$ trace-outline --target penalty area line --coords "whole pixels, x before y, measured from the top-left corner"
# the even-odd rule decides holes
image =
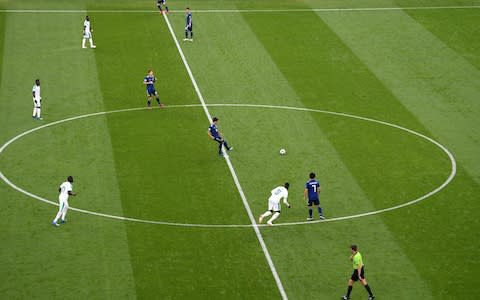
[[[257,224],[255,218],[244,193],[235,170],[228,155],[227,154],[225,149],[223,149],[223,156],[227,164],[238,191],[255,233],[271,271],[282,299],[287,300],[288,298],[270,254]],[[189,76],[209,122],[212,123],[212,118],[201,92],[191,70],[181,47],[166,14],[162,14],[162,15],[171,34],[173,40],[176,46]]]

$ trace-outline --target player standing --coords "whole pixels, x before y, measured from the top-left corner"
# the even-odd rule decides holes
[[[222,150],[222,145],[224,145],[228,151],[232,151],[234,147],[229,147],[226,140],[224,139],[222,134],[220,132],[217,127],[218,120],[217,116],[212,119],[212,123],[209,127],[207,132],[210,138],[214,140],[219,143],[218,150],[219,155],[221,156],[223,155]]]
[[[33,113],[32,118],[40,120],[44,120],[41,117],[41,100],[42,100],[40,92],[40,80],[36,79],[32,89],[33,101]]]
[[[162,7],[163,5],[167,14],[169,11],[168,7],[166,3],[166,0],[157,0],[157,8],[159,9],[160,13],[163,13]]]
[[[69,196],[75,196],[76,194],[72,192],[73,188],[72,185],[73,181],[73,177],[72,176],[68,176],[67,181],[62,183],[59,188],[60,195],[59,196],[59,210],[55,218],[52,222],[52,225],[56,226],[60,226],[57,222],[61,216],[61,222],[59,223],[66,223],[65,218],[67,211],[69,207],[68,200]]]
[[[192,14],[189,7],[187,7],[186,10],[186,19],[185,36],[184,41],[193,41],[193,27],[192,18]],[[190,33],[190,37],[189,39],[189,35]]]
[[[273,214],[273,216],[266,223],[271,226],[273,225],[273,221],[279,217],[281,209],[280,201],[283,197],[283,201],[289,209],[291,207],[288,201],[288,193],[289,183],[285,183],[284,186],[279,186],[272,190],[271,195],[268,200],[268,210],[260,216],[258,222],[261,224],[264,218]]]
[[[320,220],[326,219],[324,218],[322,209],[320,206],[319,193],[320,195],[320,183],[315,179],[316,175],[313,172],[309,174],[309,178],[310,178],[305,185],[304,194],[304,200],[307,200],[307,194],[308,196],[308,202],[307,204],[309,208],[308,213],[309,211],[309,216],[306,221],[310,221],[314,219],[312,218],[313,211],[312,207],[314,204],[317,208],[319,215]]]
[[[147,100],[147,106],[150,110],[151,106],[151,101],[153,96],[155,96],[159,107],[163,107],[163,104],[161,104],[159,96],[156,90],[155,91],[154,83],[156,82],[156,78],[154,75],[153,70],[149,69],[146,76],[145,77],[143,82],[146,86]]]
[[[375,297],[372,292],[364,276],[364,266],[362,256],[358,250],[357,245],[351,245],[351,250],[352,254],[349,259],[353,262],[353,268],[354,270],[352,275],[348,282],[348,287],[346,296],[341,297],[342,300],[346,300],[350,299],[350,295],[353,287],[353,283],[359,280],[364,286],[367,291],[369,295],[368,300],[372,300],[376,298]]]
[[[93,31],[91,27],[90,20],[89,16],[86,16],[84,22],[83,33],[82,48],[86,48],[85,43],[88,38],[90,44],[90,48],[96,48],[96,47],[93,43],[93,38],[92,33]]]

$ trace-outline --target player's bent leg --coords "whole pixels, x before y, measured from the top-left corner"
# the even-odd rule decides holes
[[[262,223],[263,219],[266,217],[270,216],[272,213],[272,211],[271,210],[267,210],[266,212],[261,215],[260,215],[259,219],[259,223]]]
[[[276,211],[273,215],[268,221],[267,224],[271,226],[273,225],[273,221],[277,219],[279,217],[280,213],[280,211]]]

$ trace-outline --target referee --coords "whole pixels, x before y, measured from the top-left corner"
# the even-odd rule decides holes
[[[350,299],[350,295],[353,287],[353,283],[359,280],[365,288],[369,294],[368,300],[372,300],[376,298],[375,297],[372,292],[364,276],[364,266],[361,253],[357,251],[358,249],[357,245],[351,245],[351,250],[352,254],[349,259],[353,262],[353,273],[351,277],[348,282],[347,294],[340,299],[345,300]]]

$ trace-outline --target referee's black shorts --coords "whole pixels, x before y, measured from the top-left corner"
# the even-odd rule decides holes
[[[359,279],[358,272],[357,268],[356,270],[355,268],[351,277],[351,280],[356,281],[360,280]],[[361,273],[361,277],[364,278],[365,278],[364,275],[364,268],[362,265]]]

